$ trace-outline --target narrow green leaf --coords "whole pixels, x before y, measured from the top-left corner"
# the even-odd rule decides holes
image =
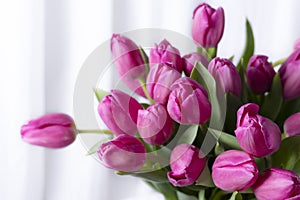
[[[194,141],[197,135],[199,125],[192,125],[186,130],[185,130],[177,142],[177,145],[182,144],[192,144]]]
[[[199,178],[197,179],[195,184],[198,185],[208,187],[215,187],[214,183],[213,182],[209,168],[207,164],[206,163],[205,167],[202,172]]]
[[[94,88],[94,92],[97,98],[98,102],[102,102],[101,101],[105,96],[109,95],[109,92],[102,90],[98,88]]]
[[[236,138],[236,137],[233,136],[229,134],[215,129],[209,128],[208,127],[208,131],[217,139],[218,139],[218,142],[226,147],[232,148],[233,149],[242,150]]]
[[[181,192],[177,191],[178,200],[199,200],[194,196],[187,195]]]
[[[159,183],[165,183],[169,182],[168,178],[167,177],[167,171],[163,169],[161,169],[159,170],[147,172],[135,172],[137,173],[132,172],[128,172],[116,171],[116,174],[121,175],[130,175],[132,176],[141,178],[145,180],[145,181],[149,181]]]
[[[267,96],[265,98],[263,105],[262,105],[260,110],[260,114],[272,120],[275,120],[277,117],[280,111],[283,100],[282,95],[282,87],[280,78],[279,73],[277,73],[274,78],[272,84],[271,90]]]
[[[300,136],[292,136],[294,137],[289,137],[284,139],[281,143],[280,149],[275,153],[271,156],[271,162],[273,167],[278,167],[289,170],[292,170],[299,174],[300,170]]]
[[[101,140],[94,144],[88,151],[86,155],[88,156],[93,154],[97,152],[100,145],[104,143],[109,141],[111,139],[106,138],[106,139]]]
[[[166,200],[179,200],[176,191],[171,185],[170,183],[157,183],[156,186],[160,192],[164,195],[165,199]]]

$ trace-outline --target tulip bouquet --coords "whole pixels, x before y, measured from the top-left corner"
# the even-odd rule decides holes
[[[99,104],[97,110],[101,119],[108,128],[97,131],[108,136],[109,140],[95,141],[95,146],[90,149],[89,153],[97,156],[103,165],[114,170],[120,175],[130,175],[141,178],[153,189],[163,194],[166,200],[180,200],[184,199],[199,200],[239,199],[278,200],[300,200],[300,194],[300,45],[299,41],[295,43],[294,52],[287,58],[274,62],[269,62],[267,55],[254,55],[254,38],[250,23],[246,20],[246,43],[244,53],[235,66],[232,58],[221,58],[217,56],[217,48],[224,32],[224,12],[222,8],[215,9],[202,2],[193,12],[192,37],[198,47],[194,52],[181,56],[180,51],[165,39],[151,48],[147,53],[130,39],[120,34],[114,34],[111,39],[111,52],[121,80],[132,91],[132,95],[113,88],[109,93],[98,88],[94,90]],[[76,135],[86,131],[76,129],[73,119],[64,114],[49,114],[33,120],[23,126],[21,132],[23,140],[31,144],[54,148],[66,147],[75,140]]]

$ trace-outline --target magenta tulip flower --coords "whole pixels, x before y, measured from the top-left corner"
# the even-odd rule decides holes
[[[53,148],[61,148],[69,145],[75,141],[76,137],[76,130],[75,125],[73,119],[69,116],[65,114],[59,113],[53,113],[51,114],[47,114],[40,117],[32,120],[27,123],[21,127],[21,136],[24,141],[31,144],[44,147]]]
[[[203,156],[199,149],[196,147],[192,145],[186,144],[180,144],[174,148],[171,154],[170,163],[171,170],[167,175],[170,182],[175,186],[181,187],[183,186],[187,186],[193,184],[198,178],[202,172],[205,166],[206,160],[205,156]]]
[[[271,63],[268,62],[268,57],[263,55],[255,55],[250,58],[247,69],[246,73],[248,85],[251,91],[256,94],[263,94],[266,92],[270,91],[272,84],[273,78],[276,74],[274,69],[271,64]]]
[[[181,75],[178,71],[173,68],[163,64],[156,64],[158,65],[153,65],[150,69],[147,79],[146,84],[147,82],[147,89],[151,97],[152,98],[157,102],[162,104],[166,104],[170,93],[171,92],[170,87],[173,83],[181,77]]]
[[[221,39],[224,31],[224,25],[225,21],[224,18],[224,11],[221,7],[216,10],[205,3],[202,3],[195,9],[193,15],[192,34],[193,40],[199,45],[205,48],[212,47],[216,47]]]
[[[163,41],[161,41],[157,46],[157,44],[150,50],[149,61],[150,64],[164,64],[169,66],[175,69],[179,72],[181,73],[182,71],[182,61],[179,50],[171,45],[165,38]]]
[[[279,70],[280,77],[282,82],[283,90],[283,95],[284,99],[289,100],[295,99],[296,98],[300,96],[300,78],[299,80],[300,74],[300,49],[296,49],[293,54],[291,54],[288,58],[283,64]]]
[[[232,192],[235,191],[242,191],[247,189],[254,184],[258,177],[258,169],[254,160],[252,156],[245,152],[236,150],[230,150],[224,152],[217,157],[212,167],[212,177],[214,182],[217,187],[223,190]]]
[[[293,136],[300,135],[300,112],[299,112],[297,113],[296,113],[287,118],[284,123],[284,132],[289,136]]]
[[[242,89],[242,85],[240,77],[238,72],[236,68],[231,61],[227,59],[223,59],[216,57],[209,64],[208,69],[211,74],[215,79],[218,86],[221,87],[223,92],[226,93],[230,92],[236,96],[240,96],[241,91]]]
[[[163,105],[159,104],[154,104],[150,106],[145,110],[139,110],[138,114],[137,125],[138,130],[140,135],[143,139],[146,142],[153,145],[161,145],[168,141],[173,134],[174,127],[173,122],[173,121],[168,114],[166,109]]]
[[[256,182],[253,187],[253,190],[255,195],[258,200],[299,200],[300,198],[300,179],[298,175],[292,171],[278,168],[270,168],[263,172]]]
[[[170,116],[173,120],[181,124],[201,124],[207,122],[211,115],[211,105],[208,99],[208,95],[205,89],[195,81],[189,77],[185,77],[177,80],[171,87],[172,92],[170,93],[169,98],[167,105],[167,109]]]
[[[240,108],[237,113],[237,128],[235,132],[238,142],[244,151],[248,152],[248,153],[257,157],[263,157],[271,154],[278,150],[280,146],[281,138],[281,132],[277,124],[267,118],[258,115],[259,107],[258,105],[251,103],[245,105]]]
[[[139,170],[144,164],[146,160],[146,150],[142,143],[136,138],[132,136],[128,135],[119,135],[111,141],[104,143],[100,146],[97,153],[98,153],[99,158],[103,163],[107,167],[116,170],[127,172],[135,172]]]
[[[188,54],[183,57],[183,69],[186,75],[189,77],[193,69],[196,62],[200,62],[201,63],[206,67],[208,67],[208,61],[206,57],[201,54],[197,53],[198,52],[195,52]]]
[[[98,107],[98,112],[100,116],[103,121],[112,132],[117,135],[124,134],[135,135],[137,131],[137,125],[136,127],[137,120],[138,110],[143,108],[135,99],[123,92],[116,90],[111,90],[111,94],[103,98]]]

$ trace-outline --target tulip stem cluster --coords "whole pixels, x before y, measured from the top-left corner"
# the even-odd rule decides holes
[[[144,93],[146,97],[149,101],[150,104],[153,104],[154,102],[154,101],[149,94],[148,90],[147,90],[145,81],[143,79],[139,79],[140,84]]]
[[[276,67],[284,63],[287,59],[288,58],[283,58],[281,59],[276,61],[271,64],[273,65],[271,66]]]
[[[77,133],[80,134],[95,134],[93,133],[100,134],[106,134],[110,135],[114,134],[109,130],[101,129],[84,129],[86,130],[81,129],[77,129]]]

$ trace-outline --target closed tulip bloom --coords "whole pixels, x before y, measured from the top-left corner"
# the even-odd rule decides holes
[[[154,104],[150,106],[145,110],[139,110],[138,114],[137,125],[138,130],[140,135],[143,139],[143,140],[149,144],[156,145],[161,145],[169,140],[173,133],[174,126],[172,120],[168,114],[166,109],[163,105],[159,104]]]
[[[224,22],[225,24],[224,15],[224,11],[221,7],[216,10],[205,3],[201,3],[194,11],[193,16],[192,33],[192,37],[195,42],[199,45],[205,48],[212,47],[216,47],[221,39],[224,31]]]
[[[181,75],[178,71],[173,68],[163,64],[156,64],[151,67],[148,75],[146,83],[147,83],[147,89],[151,98],[152,98],[157,102],[162,104],[166,104],[168,97],[170,93],[171,92],[170,87],[173,83],[181,77]]]
[[[98,112],[100,116],[103,121],[112,132],[117,135],[124,134],[135,135],[137,131],[137,125],[136,127],[137,120],[138,110],[143,108],[135,99],[123,92],[116,90],[111,90],[111,94],[103,98],[98,107]]]
[[[299,200],[300,198],[300,180],[298,175],[292,171],[278,168],[270,168],[263,172],[255,184],[254,183],[253,190],[255,195],[258,200]]]
[[[208,61],[206,57],[201,54],[197,53],[198,52],[195,52],[188,54],[184,56],[182,62],[183,60],[183,70],[187,76],[191,76],[190,75],[193,69],[196,62],[200,62],[201,63],[206,67],[208,66]]]
[[[170,116],[173,120],[181,124],[202,124],[206,122],[210,118],[211,114],[211,105],[208,99],[208,95],[205,89],[195,81],[189,77],[185,77],[177,80],[171,87],[172,92],[170,93],[167,105],[167,109]]]
[[[250,58],[248,65],[246,74],[247,78],[248,85],[251,91],[256,94],[263,94],[266,92],[270,91],[274,75],[276,74],[274,69],[271,64],[271,63],[268,62],[268,57],[263,55],[255,55]]]
[[[240,96],[241,91],[242,89],[242,85],[240,77],[238,72],[236,68],[232,62],[230,60],[226,59],[218,58],[219,57],[215,58],[209,63],[208,68],[209,71],[214,78],[215,78],[217,85],[221,87],[223,92],[225,93],[229,93],[229,92],[235,95],[236,96]]]
[[[146,152],[145,148],[141,142],[136,138],[132,136],[128,135],[119,135],[111,141],[104,143],[100,146],[97,152],[100,159],[106,167],[116,170],[127,172],[135,172],[139,170],[144,164],[146,160]]]
[[[27,123],[21,127],[21,136],[24,141],[31,144],[51,148],[61,148],[67,146],[72,143],[73,143],[76,138],[76,132],[75,125],[73,119],[69,116],[65,114],[59,113],[53,113],[51,114],[47,114],[40,117],[32,120]]]
[[[240,108],[237,113],[237,128],[235,132],[238,142],[244,151],[248,152],[248,153],[257,157],[263,157],[271,154],[278,150],[280,146],[281,138],[281,132],[277,124],[267,118],[258,115],[259,107],[258,105],[251,103],[245,105]]]
[[[165,38],[163,41],[161,41],[157,46],[157,44],[150,50],[149,61],[150,64],[159,64],[161,63],[169,66],[177,70],[177,71],[181,73],[182,71],[182,58],[181,58],[179,50],[171,45]]]
[[[291,54],[288,58],[283,64],[279,70],[280,76],[282,82],[283,90],[283,95],[284,99],[289,100],[295,99],[296,98],[300,96],[300,78],[299,80],[300,74],[300,49],[296,49],[293,54]]]
[[[203,156],[199,149],[196,147],[192,145],[186,144],[180,144],[174,148],[171,154],[170,163],[171,170],[167,175],[170,182],[175,186],[181,187],[183,186],[187,186],[193,184],[198,178],[202,172],[205,166],[206,160],[205,156]]]
[[[254,160],[252,156],[245,152],[236,150],[230,150],[224,152],[217,157],[212,167],[212,177],[214,182],[217,187],[223,190],[232,192],[235,191],[242,191],[247,189],[254,184],[258,177],[258,169]]]
[[[287,118],[284,123],[284,132],[289,136],[293,136],[300,135],[300,112],[299,112],[297,113],[296,113]]]

